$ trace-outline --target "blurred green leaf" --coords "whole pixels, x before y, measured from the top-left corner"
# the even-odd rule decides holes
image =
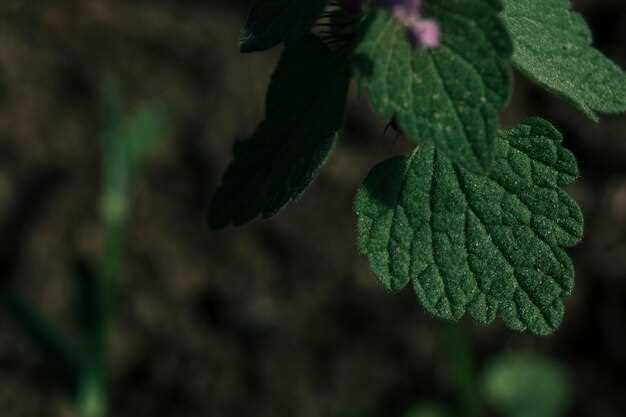
[[[153,102],[145,103],[135,112],[127,116],[124,112],[124,108],[121,97],[114,83],[109,83],[105,88],[102,107],[104,124],[102,136],[103,148],[103,212],[106,216],[123,217],[128,205],[128,194],[132,179],[146,157],[155,149],[158,144],[168,133],[168,126],[166,113],[164,108],[161,104]]]
[[[103,152],[102,175],[101,212],[104,232],[102,252],[98,271],[85,262],[77,262],[75,269],[76,288],[79,299],[76,303],[77,311],[82,317],[81,336],[83,351],[78,384],[77,403],[82,416],[101,417],[106,415],[107,405],[106,384],[107,342],[117,297],[118,283],[122,274],[121,268],[128,213],[133,182],[143,162],[156,147],[161,139],[167,136],[168,130],[165,110],[160,104],[152,102],[144,103],[134,112],[126,113],[122,98],[115,84],[111,82],[105,86],[102,102],[103,131],[101,135]]]
[[[559,365],[545,358],[531,355],[517,355],[509,354],[494,360],[487,368],[484,373],[483,382],[486,398],[489,403],[507,417],[558,417],[563,416],[569,404],[570,393],[565,369]]]
[[[116,286],[112,283],[119,278],[126,219],[129,211],[131,186],[135,176],[147,156],[154,151],[160,140],[168,135],[168,125],[165,109],[161,104],[154,102],[143,103],[135,112],[126,113],[122,98],[115,83],[110,81],[105,87],[102,102],[103,131],[102,135],[103,157],[103,180],[101,200],[101,209],[105,236],[103,248],[102,263],[98,272],[97,287],[94,291],[104,298],[97,307],[103,310],[94,314],[99,315],[98,321],[106,321],[114,296],[113,292]]]

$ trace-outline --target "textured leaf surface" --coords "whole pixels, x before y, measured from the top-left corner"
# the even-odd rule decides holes
[[[487,400],[503,415],[510,417],[563,417],[569,402],[569,388],[565,371],[561,366],[544,358],[528,355],[507,355],[494,360],[486,370],[483,377],[483,384]]]
[[[592,36],[582,16],[570,9],[569,0],[504,0],[505,10],[503,17],[512,35],[515,44],[514,65],[532,79],[548,90],[570,101],[579,109],[593,119],[598,119],[594,112],[617,113],[626,111],[626,76],[620,68],[592,46]]]
[[[425,3],[424,14],[437,20],[442,31],[441,44],[436,50],[412,49],[406,39],[404,29],[385,11],[377,11],[367,25],[362,39],[357,49],[358,64],[357,68],[361,82],[367,89],[373,106],[388,122],[394,115],[401,130],[415,142],[432,141],[452,158],[477,172],[487,169],[492,161],[498,112],[508,100],[511,88],[510,67],[505,61],[512,55],[512,45],[507,31],[499,17],[499,0],[432,0]]]
[[[271,81],[267,95],[266,117],[252,137],[235,145],[234,157],[212,202],[209,215],[210,224],[216,229],[230,224],[241,225],[259,216],[266,218],[274,214],[289,201],[299,196],[316,175],[332,147],[342,123],[346,98],[350,77],[347,56],[332,52],[320,41],[312,35],[308,35],[291,48],[286,48]]]
[[[241,52],[251,52],[269,49],[283,42],[288,43],[293,43],[306,34],[315,20],[322,13],[327,0],[258,0],[253,7],[241,32],[240,47]]]
[[[357,194],[358,239],[361,252],[368,256],[373,271],[388,290],[400,290],[412,281],[418,297],[427,310],[437,317],[458,320],[468,311],[479,322],[491,322],[498,314],[510,328],[542,334],[550,333],[560,325],[564,311],[562,298],[571,292],[574,284],[572,263],[562,248],[577,244],[582,234],[582,215],[577,205],[560,187],[573,182],[578,174],[573,154],[561,147],[562,137],[549,123],[540,119],[530,119],[517,128],[500,132],[496,145],[496,158],[489,176],[475,174],[455,164],[443,153],[431,145],[422,146],[409,157],[395,157],[374,168]]]

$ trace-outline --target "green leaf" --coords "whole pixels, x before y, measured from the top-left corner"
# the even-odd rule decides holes
[[[598,120],[595,112],[610,113],[618,113],[626,111],[626,78],[624,71],[593,47],[591,33],[581,15],[572,11],[568,0],[504,0],[505,8],[503,18],[511,33],[515,44],[514,64],[517,68],[546,89],[568,100],[593,120]]]
[[[373,107],[388,121],[394,116],[402,132],[417,143],[432,141],[450,157],[475,171],[487,170],[492,162],[498,115],[499,111],[509,99],[511,88],[511,72],[507,61],[513,52],[509,35],[498,14],[501,10],[499,0],[432,0],[425,3],[424,15],[437,19],[442,33],[441,44],[436,50],[412,49],[406,39],[404,30],[387,11],[376,11],[370,19],[357,50],[357,70],[361,83],[366,87]]]
[[[357,194],[355,207],[358,218],[358,240],[361,252],[369,257],[371,268],[388,290],[400,290],[412,281],[419,300],[431,314],[444,319],[458,320],[468,311],[476,321],[487,323],[499,315],[510,328],[543,335],[554,331],[560,324],[564,311],[562,298],[571,293],[574,284],[572,263],[562,248],[572,246],[581,239],[583,224],[582,214],[575,202],[560,188],[574,181],[577,176],[577,166],[573,155],[561,146],[562,136],[549,123],[540,119],[529,119],[516,129],[500,131],[496,145],[496,159],[489,175],[478,175],[453,163],[445,154],[431,145],[421,146],[409,157],[395,157],[374,168]]]
[[[288,44],[296,41],[308,32],[312,24],[321,14],[326,4],[326,0],[258,0],[253,7],[241,32],[240,49],[243,53],[267,50],[283,42]]]
[[[312,35],[308,35],[292,47],[286,49],[271,80],[266,103],[266,117],[252,137],[235,145],[234,157],[213,200],[209,215],[209,221],[213,228],[221,228],[229,224],[240,225],[248,222],[259,216],[265,218],[270,217],[291,200],[297,198],[314,178],[330,152],[342,123],[350,75],[347,54],[332,52],[319,40]]]
[[[559,417],[564,415],[569,404],[569,389],[566,372],[561,366],[547,359],[526,354],[520,355],[513,355],[509,354],[495,360],[485,371],[483,378],[483,383],[486,399],[498,410],[507,417]]]

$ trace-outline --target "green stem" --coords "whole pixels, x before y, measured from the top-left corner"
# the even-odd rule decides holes
[[[80,417],[103,417],[107,415],[107,397],[105,380],[106,380],[104,364],[97,365],[94,361],[90,361],[84,364],[81,370],[78,397],[78,409]]]
[[[478,417],[482,416],[482,409],[479,390],[475,375],[471,349],[465,329],[460,323],[451,323],[447,325],[445,336],[445,342],[450,362],[450,371],[459,396],[459,404],[464,416],[471,417]]]
[[[106,417],[107,409],[106,368],[107,345],[109,326],[109,314],[106,299],[106,288],[105,281],[97,274],[92,290],[94,294],[90,297],[91,303],[85,307],[90,310],[89,314],[94,318],[82,329],[83,351],[78,387],[78,395],[77,400],[80,417]]]
[[[114,317],[116,294],[118,290],[124,243],[127,212],[127,203],[126,186],[113,190],[105,190],[102,201],[102,216],[104,224],[104,233],[103,252],[98,271],[93,278],[95,283],[91,287],[91,305],[87,306],[90,310],[90,316],[94,318],[89,325],[83,331],[84,353],[79,382],[78,397],[78,405],[80,417],[103,417],[107,415],[107,371],[108,341]]]
[[[100,209],[104,232],[102,252],[97,273],[93,274],[85,287],[90,294],[87,305],[89,321],[83,330],[83,339],[84,351],[79,384],[78,405],[81,417],[103,417],[107,415],[107,363],[109,335],[113,326],[115,307],[121,274],[122,262],[130,204],[130,194],[134,176],[144,155],[153,145],[152,141],[163,132],[163,116],[159,107],[144,107],[137,115],[127,119],[123,117],[123,104],[114,84],[110,83],[106,86],[103,101],[103,118],[105,122],[105,128],[102,134],[103,145],[102,190]]]

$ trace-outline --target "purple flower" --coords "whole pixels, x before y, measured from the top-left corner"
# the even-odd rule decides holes
[[[422,18],[420,13],[421,5],[421,0],[376,0],[376,4],[380,7],[390,9],[393,17],[406,28],[406,34],[409,41],[413,48],[419,47],[428,48],[435,48],[439,46],[440,34],[439,28],[436,22],[432,20]]]
[[[439,46],[440,34],[438,25],[435,21],[427,19],[419,19],[412,22],[407,28],[407,36],[410,42],[413,47],[421,46],[425,48],[435,48]]]
[[[432,20],[422,18],[420,12],[422,0],[374,0],[378,7],[389,9],[393,17],[406,28],[406,35],[409,42],[413,48],[419,47],[426,48],[435,48],[439,46],[440,40],[440,32],[438,24]],[[345,9],[350,12],[357,13],[361,10],[366,2],[366,0],[342,0]]]

